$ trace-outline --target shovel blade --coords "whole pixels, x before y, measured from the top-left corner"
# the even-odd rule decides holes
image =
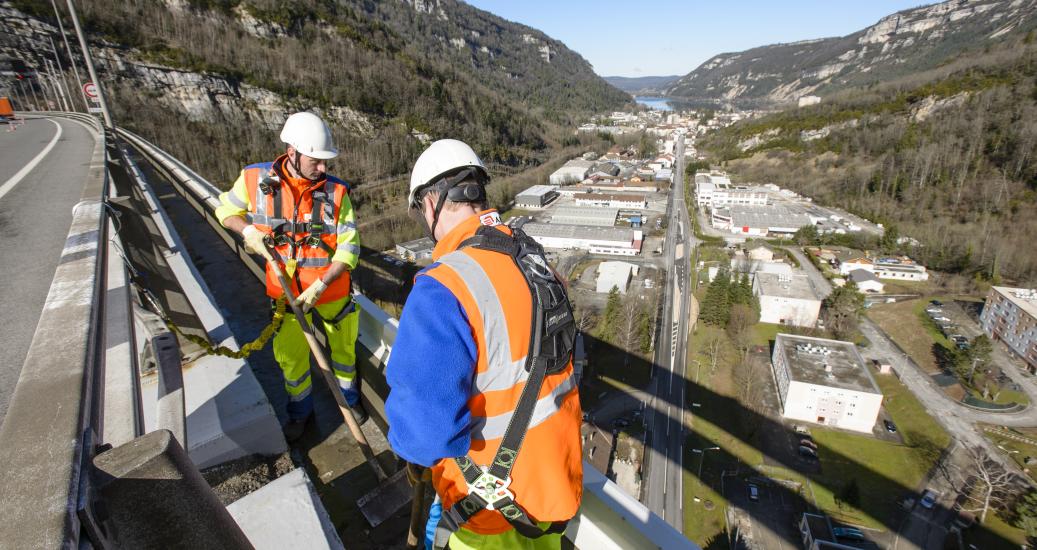
[[[413,489],[407,478],[405,467],[401,469],[380,483],[376,488],[358,499],[357,504],[362,514],[372,527],[376,527],[394,515],[411,501],[413,496]]]

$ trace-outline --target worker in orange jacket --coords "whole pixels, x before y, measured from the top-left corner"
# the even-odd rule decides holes
[[[438,498],[427,529],[427,547],[474,548],[558,548],[565,524],[577,512],[582,494],[581,412],[571,353],[575,327],[565,289],[544,260],[542,248],[525,235],[502,224],[498,212],[486,208],[487,171],[473,149],[458,140],[443,140],[433,143],[417,160],[411,178],[409,201],[412,215],[436,243],[431,265],[419,273],[404,308],[386,374],[391,389],[386,404],[390,445],[408,463],[414,478],[420,478],[427,467]]]
[[[311,316],[326,337],[333,369],[342,392],[360,424],[368,417],[360,402],[355,365],[355,343],[358,331],[358,312],[351,298],[351,272],[358,264],[360,247],[354,212],[349,197],[349,184],[327,173],[327,162],[337,156],[330,129],[322,119],[310,112],[298,112],[287,118],[280,137],[287,146],[285,154],[270,162],[247,166],[229,191],[220,195],[221,205],[215,213],[222,225],[243,235],[246,250],[267,258],[266,279],[267,296],[275,300],[283,296],[282,288],[271,266],[272,256],[266,246],[272,245],[284,261],[282,268],[291,280],[297,304]],[[293,314],[287,314],[273,343],[274,355],[282,369],[289,400],[285,436],[290,442],[300,437],[313,410],[310,350],[298,321]]]

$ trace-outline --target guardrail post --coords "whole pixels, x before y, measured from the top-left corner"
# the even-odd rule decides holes
[[[156,364],[158,384],[157,425],[160,430],[169,430],[184,449],[188,446],[186,435],[186,410],[180,348],[176,337],[170,332],[164,332],[153,337],[150,342],[151,353]]]
[[[251,549],[252,545],[169,430],[157,430],[116,448],[104,452],[94,457],[93,483],[94,507],[100,511],[102,526],[117,548]]]

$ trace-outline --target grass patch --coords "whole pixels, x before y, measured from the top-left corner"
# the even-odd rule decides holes
[[[933,345],[938,343],[951,350],[952,346],[946,338],[925,314],[926,300],[911,300],[892,304],[877,305],[869,309],[867,315],[906,352],[926,373],[937,373],[942,372],[933,353]]]
[[[897,445],[868,436],[826,429],[812,429],[815,440],[818,444],[823,473],[811,476],[818,506],[840,521],[866,525],[875,528],[882,529],[897,508],[897,500],[907,491],[913,491],[923,478],[939,453],[931,457],[929,451],[903,445]],[[860,501],[855,505],[837,502],[837,495],[850,481],[855,481],[860,489]]]
[[[999,434],[984,430],[983,435],[996,445],[1002,453],[1006,455],[1019,466],[1020,470],[1026,473],[1032,481],[1037,481],[1037,472],[1034,467],[1025,463],[1025,459],[1029,457],[1037,457],[1037,445],[1019,441],[1005,437]],[[1033,438],[1032,434],[1026,437]]]
[[[929,413],[910,390],[892,375],[874,375],[876,382],[884,395],[883,405],[896,424],[902,437],[908,446],[934,448],[938,452],[950,444],[951,437],[943,428]]]
[[[790,327],[778,324],[760,322],[752,326],[752,342],[754,345],[768,347],[776,339],[776,335],[780,333],[790,333]]]
[[[981,526],[965,530],[963,534],[966,547],[972,544],[975,548],[986,549],[1005,548],[1005,541],[1011,541],[1014,545],[1009,548],[1026,548],[1026,535],[1024,531],[1009,524],[1002,518],[995,513],[988,513],[985,523]]]
[[[737,356],[723,329],[700,324],[690,338],[687,352],[688,372],[699,369],[699,386],[688,383],[686,398],[687,404],[697,403],[703,408],[715,412],[715,418],[729,419],[725,426],[717,425],[700,416],[694,416],[684,448],[684,534],[702,547],[727,548],[724,514],[727,504],[720,493],[721,474],[725,468],[730,469],[738,462],[756,467],[763,463],[763,455],[758,449],[753,427],[743,420],[744,412],[737,402],[735,385],[731,375]],[[711,372],[711,362],[707,352],[707,342],[720,335],[723,343],[716,370]],[[720,450],[705,452],[705,456],[692,452],[691,449],[702,449],[719,446]],[[699,465],[702,459],[702,480],[695,475]],[[706,510],[705,500],[712,501],[713,510]],[[696,366],[693,360],[698,360],[701,366]],[[695,503],[696,496],[701,500]]]

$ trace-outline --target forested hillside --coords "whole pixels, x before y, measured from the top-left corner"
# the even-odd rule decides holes
[[[713,134],[702,144],[715,161],[725,162],[740,181],[771,182],[794,189],[823,203],[841,206],[893,228],[920,241],[921,247],[905,249],[936,269],[984,279],[1033,285],[1037,280],[1037,64],[1037,41],[1034,32],[981,55],[967,56],[936,70],[882,86],[837,95],[816,106],[791,110],[736,125]]]
[[[543,163],[557,154],[574,121],[588,114],[622,107],[632,99],[597,76],[582,57],[535,29],[513,23],[455,0],[93,0],[77,4],[118,124],[140,133],[189,163],[216,184],[229,185],[243,164],[271,158],[281,148],[276,135],[286,115],[295,110],[314,110],[331,122],[342,153],[331,170],[362,188],[376,182],[377,192],[361,192],[356,199],[369,207],[368,222],[404,227],[381,214],[388,206],[375,202],[399,198],[409,167],[428,139],[451,137],[466,140],[503,175]],[[32,67],[44,67],[42,55],[50,55],[49,34],[57,31],[50,0],[0,0],[0,54],[23,59]],[[380,246],[388,242],[387,234],[367,241]],[[376,228],[368,227],[367,236],[375,237]]]

